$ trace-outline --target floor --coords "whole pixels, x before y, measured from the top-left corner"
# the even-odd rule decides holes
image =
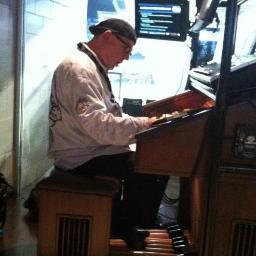
[[[19,199],[15,196],[8,199],[7,205],[7,209],[6,220],[3,233],[0,239],[0,256],[36,256],[37,236],[37,223],[32,223],[28,221],[26,217],[28,211],[23,206],[24,201],[27,197],[27,192],[25,191]]]

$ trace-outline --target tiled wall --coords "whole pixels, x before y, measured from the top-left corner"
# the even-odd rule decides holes
[[[22,95],[21,104],[22,108],[21,115],[21,152],[20,159],[21,187],[24,187],[39,178],[51,167],[52,163],[47,157],[48,137],[48,103],[50,88],[50,83],[53,70],[57,64],[79,40],[86,40],[86,23],[87,1],[81,0],[26,0],[22,1],[10,0],[0,0],[0,114],[0,172],[4,173],[10,183],[14,185],[18,176],[14,169],[14,153],[17,149],[14,148],[14,139],[19,131],[14,130],[15,115],[14,114],[16,108],[15,103],[15,88],[20,85],[15,83],[16,53],[17,40],[22,40],[15,37],[18,34],[16,30],[17,14],[17,4],[24,4],[24,47],[23,58],[24,65],[21,74],[23,79],[21,88]]]
[[[15,9],[15,1],[10,1],[0,0],[0,172],[4,174],[10,183],[14,184],[13,165],[13,136],[14,114],[14,45]]]
[[[21,186],[22,188],[41,177],[52,165],[52,161],[47,158],[48,138],[48,111],[50,88],[52,73],[54,69],[59,62],[68,52],[72,48],[74,48],[79,40],[86,40],[86,25],[87,1],[81,0],[26,0],[24,8],[25,12],[24,19],[24,69],[22,90],[23,94],[22,103],[23,107],[22,116],[22,146],[21,169]]]

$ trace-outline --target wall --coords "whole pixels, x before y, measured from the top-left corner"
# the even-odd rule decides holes
[[[26,0],[24,3],[24,37],[23,76],[21,101],[22,109],[22,114],[20,119],[21,133],[21,158],[20,163],[21,183],[21,188],[25,187],[29,184],[40,178],[52,165],[52,161],[47,157],[48,141],[48,110],[51,80],[52,74],[54,69],[59,62],[68,52],[72,48],[76,47],[76,43],[81,40],[85,40],[86,32],[86,15],[87,1],[79,0]]]
[[[15,32],[14,30],[15,26],[16,6],[15,1],[9,0],[0,0],[0,114],[0,172],[4,174],[10,183],[14,184],[13,165],[14,154],[13,141],[14,112],[14,66],[15,58],[14,47],[15,49],[14,42],[15,42],[14,37]]]

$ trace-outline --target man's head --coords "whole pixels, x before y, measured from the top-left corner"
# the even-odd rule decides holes
[[[136,33],[132,26],[130,24],[123,20],[115,18],[111,18],[94,25],[90,26],[89,29],[92,34],[96,35],[101,33],[107,30],[109,30],[113,33],[119,36],[121,36],[130,40],[134,42],[135,45],[137,38]]]
[[[95,50],[98,56],[108,69],[112,69],[119,64],[125,59],[129,59],[132,49],[136,42],[137,38],[136,33],[132,26],[124,20],[113,18],[111,18],[89,27],[90,32],[95,36],[91,43],[89,43],[93,50]]]

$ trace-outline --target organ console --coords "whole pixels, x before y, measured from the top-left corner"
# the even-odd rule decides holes
[[[208,121],[211,114],[211,110],[214,105],[214,100],[197,90],[188,90],[176,96],[147,104],[144,108],[144,111],[147,116],[161,116],[166,113],[170,113],[177,111],[182,113],[184,109],[188,109],[191,111],[185,111],[186,114],[174,116],[170,119],[167,118],[166,122],[161,122],[158,124],[154,125],[149,129],[136,135],[137,144],[136,149],[136,169],[140,172],[168,175],[177,175],[183,177],[191,177],[201,145],[204,141],[204,132],[208,124]]]
[[[171,118],[166,118],[155,124],[150,128],[136,135],[136,171],[141,173],[172,175],[182,177],[186,182],[182,185],[186,187],[186,195],[181,194],[179,216],[179,231],[177,236],[181,241],[179,249],[173,247],[177,238],[173,237],[165,230],[152,231],[150,237],[145,240],[146,244],[145,250],[140,252],[140,255],[207,255],[205,251],[205,237],[207,225],[209,221],[208,205],[210,198],[209,187],[213,162],[213,146],[215,142],[212,140],[215,105],[214,95],[210,97],[197,89],[190,89],[178,95],[150,103],[144,106],[144,113],[149,116],[156,116],[160,117],[167,113],[180,112],[186,112],[180,115],[170,115]],[[229,104],[226,111],[226,116],[222,141],[221,158],[221,166],[219,166],[217,198],[215,202],[216,212],[214,223],[214,230],[211,234],[214,239],[214,251],[212,255],[252,255],[256,254],[256,208],[253,202],[256,195],[256,102],[252,95],[256,93],[255,89],[244,94],[240,92],[229,99]],[[124,244],[115,245],[113,241],[110,248],[119,248],[118,253],[114,250],[112,255],[136,255],[136,253],[131,254]],[[242,250],[249,254],[239,254]],[[250,242],[246,242],[248,238]]]

